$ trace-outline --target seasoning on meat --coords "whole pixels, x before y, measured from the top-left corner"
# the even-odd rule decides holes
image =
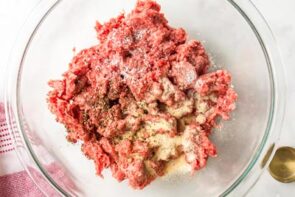
[[[53,80],[48,83],[53,88],[48,94],[48,102],[50,111],[56,115],[57,121],[65,125],[68,131],[67,139],[74,143],[78,141],[82,141],[82,150],[87,157],[95,162],[96,173],[101,176],[104,169],[108,168],[112,171],[113,177],[119,181],[128,180],[131,187],[138,189],[142,189],[159,176],[163,176],[173,166],[177,166],[181,163],[189,163],[192,172],[205,167],[208,157],[216,157],[216,148],[209,138],[213,128],[217,125],[216,118],[229,119],[230,113],[234,109],[237,95],[231,86],[231,75],[226,70],[220,70],[208,73],[210,62],[202,44],[196,40],[187,40],[187,33],[181,28],[174,28],[169,25],[158,4],[150,0],[139,0],[129,15],[122,14],[103,24],[97,22],[96,28],[99,44],[81,51],[73,58],[61,80]]]

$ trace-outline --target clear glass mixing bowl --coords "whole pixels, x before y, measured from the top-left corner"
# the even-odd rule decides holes
[[[162,196],[208,196],[241,195],[246,193],[259,177],[268,160],[263,158],[268,149],[274,145],[278,138],[283,118],[285,93],[283,71],[271,32],[262,17],[249,0],[158,0],[171,25],[177,27],[182,27],[188,31],[191,37],[203,41],[207,51],[211,54],[216,65],[224,67],[232,73],[234,85],[239,97],[236,110],[231,121],[226,122],[221,130],[216,130],[212,137],[218,149],[218,158],[209,159],[208,166],[191,177],[184,176],[170,179],[160,178],[143,190],[139,191],[132,190],[126,182],[120,183],[113,179],[108,171],[104,172],[105,178],[101,179],[96,176],[93,163],[83,156],[78,145],[69,144],[65,138],[65,130],[63,126],[55,121],[54,117],[47,108],[46,95],[49,89],[47,83],[49,79],[57,79],[67,69],[67,65],[73,55],[72,48],[79,50],[90,46],[97,42],[95,32],[93,28],[96,20],[105,21],[112,17],[116,16],[124,9],[127,13],[135,4],[135,0],[42,0],[36,7],[24,26],[13,50],[7,72],[5,98],[6,118],[15,141],[16,150],[22,163],[32,178],[42,191],[49,196],[61,195],[72,196]]]

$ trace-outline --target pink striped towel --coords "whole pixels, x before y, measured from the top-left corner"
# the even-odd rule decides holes
[[[3,197],[42,197],[44,196],[25,171],[18,172],[13,172],[15,173],[5,175],[0,177],[0,196]],[[0,168],[5,169],[4,162],[7,166],[7,162],[12,165],[16,162],[19,162],[16,157],[14,153],[14,149],[13,142],[6,124],[3,104],[0,102]],[[4,159],[9,159],[12,161],[4,161]],[[14,156],[6,157],[10,154]]]

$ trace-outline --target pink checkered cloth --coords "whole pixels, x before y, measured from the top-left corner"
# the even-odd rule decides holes
[[[42,197],[44,196],[25,171],[21,171],[19,172],[15,172],[11,174],[7,174],[3,176],[0,176],[0,197]],[[12,140],[13,140],[9,132],[8,128],[6,124],[3,104],[0,102],[0,168],[4,170],[7,166],[5,167],[8,163],[12,165],[16,162],[20,162],[14,157],[6,157],[10,154],[14,154],[14,148]],[[4,161],[6,159],[10,159],[12,161]]]

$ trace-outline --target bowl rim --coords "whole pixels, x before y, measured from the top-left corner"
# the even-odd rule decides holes
[[[237,0],[224,0],[231,4],[241,15],[251,28],[256,37],[259,42],[267,63],[270,80],[271,97],[270,106],[270,110],[266,127],[261,141],[246,167],[241,174],[220,196],[225,196],[236,190],[242,192],[246,192],[250,190],[259,178],[265,168],[264,166],[259,171],[259,173],[250,173],[255,166],[259,170],[258,162],[263,154],[267,151],[267,147],[274,145],[279,137],[284,117],[286,93],[285,88],[284,71],[276,45],[273,34],[263,16],[251,1]],[[22,29],[26,31],[18,37],[9,59],[8,70],[7,78],[4,85],[5,91],[4,102],[6,119],[11,133],[15,141],[14,145],[19,159],[30,176],[43,193],[44,191],[31,174],[22,156],[24,152],[23,148],[30,151],[26,152],[35,165],[40,171],[42,175],[51,186],[59,193],[67,196],[68,194],[63,188],[59,186],[53,178],[47,173],[46,169],[42,166],[34,152],[24,131],[24,125],[20,115],[22,113],[19,93],[22,67],[27,52],[29,48],[30,44],[39,28],[43,22],[59,3],[66,0],[54,0],[44,1],[38,3],[24,25]],[[16,132],[21,131],[22,140],[25,147],[20,147],[16,142]],[[246,180],[244,179],[248,178],[248,184],[246,189],[239,188],[241,182]],[[15,122],[18,128],[14,128]],[[17,47],[18,44],[23,47]],[[14,61],[11,59],[18,59]],[[17,68],[13,70],[14,66]]]

